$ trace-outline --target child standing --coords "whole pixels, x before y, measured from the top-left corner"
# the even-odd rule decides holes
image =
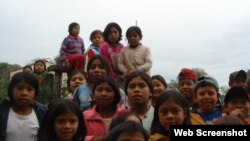
[[[92,43],[89,47],[85,54],[86,54],[86,65],[88,61],[88,60],[95,55],[99,55],[100,53],[100,47],[104,41],[103,36],[103,34],[101,30],[94,30],[90,35],[90,40]]]
[[[137,70],[148,74],[149,76],[150,74],[150,70],[152,66],[151,52],[149,48],[144,45],[140,42],[143,36],[142,35],[141,29],[137,26],[132,26],[130,27],[129,27],[126,33],[126,37],[127,37],[129,44],[129,45],[122,50],[119,57],[118,62],[118,66],[119,70],[121,70],[124,75],[125,76],[126,76],[133,71]]]
[[[207,124],[211,124],[211,123],[214,119],[219,118],[222,116],[222,111],[221,107],[216,107],[216,105],[220,95],[219,94],[219,87],[217,81],[213,78],[209,76],[205,75],[198,78],[195,87],[195,94],[197,101],[198,105],[198,109],[192,109],[192,119],[191,117],[192,124],[202,124],[206,123]],[[199,123],[197,122],[198,120],[199,122]]]
[[[153,86],[153,93],[151,103],[153,107],[155,107],[155,103],[157,99],[161,96],[164,91],[167,90],[167,84],[164,78],[160,75],[155,75],[151,77],[152,82]]]
[[[108,62],[111,69],[110,77],[117,79],[121,74],[120,70],[118,68],[118,56],[121,51],[124,47],[125,46],[121,43],[120,42],[122,38],[122,30],[120,26],[116,23],[112,22],[105,27],[103,34],[105,42],[101,45],[100,52],[100,53]]]
[[[131,105],[131,109],[129,109],[129,112],[132,112],[139,116],[142,120],[143,124],[143,126],[150,134],[150,129],[153,118],[154,109],[151,105],[150,100],[151,95],[152,97],[153,88],[152,83],[150,78],[146,73],[138,71],[133,71],[135,72],[130,73],[127,78],[125,84],[125,92],[128,98]]]
[[[72,101],[65,99],[60,99],[54,101],[50,103],[49,108],[42,122],[42,124],[38,132],[37,137],[37,141],[81,141],[84,139],[86,132],[85,128],[83,125],[83,118],[80,110],[78,106]]]
[[[34,141],[36,135],[44,115],[47,110],[46,106],[36,103],[35,100],[39,90],[39,85],[37,79],[31,73],[23,72],[19,72],[13,76],[9,84],[8,89],[8,94],[9,100],[5,100],[1,103],[0,108],[0,139],[4,141]]]
[[[39,91],[38,95],[37,100],[38,101],[44,104],[48,104],[52,97],[53,75],[53,74],[48,73],[46,70],[46,64],[44,60],[39,60],[41,59],[37,60],[36,60],[34,64],[34,71],[33,73],[37,79],[39,84]]]
[[[103,77],[109,76],[110,70],[108,63],[101,55],[94,55],[89,61],[87,65],[87,73],[88,79],[86,84],[81,85],[75,90],[74,99],[79,105],[81,110],[83,111],[91,108],[91,102],[93,102],[91,98],[91,90],[94,82],[100,78]]]
[[[83,38],[79,37],[80,25],[77,23],[74,22],[70,24],[68,28],[69,36],[67,36],[63,41],[60,50],[60,56],[62,60],[67,67],[75,69],[84,70],[84,65],[85,61],[84,52],[85,50]]]
[[[170,91],[163,92],[163,93],[159,98],[156,103],[156,105],[154,113],[154,118],[151,127],[151,141],[169,140],[170,125],[191,125],[190,114],[189,110],[188,105],[184,98],[176,91],[168,90]]]
[[[195,71],[192,69],[186,68],[182,68],[179,74],[178,75],[178,81],[179,79],[178,87],[180,94],[184,97],[187,102],[189,107],[190,107],[190,110],[199,108],[198,107],[197,100],[194,92],[195,84],[197,79],[197,75]]]
[[[93,108],[89,110],[84,111],[83,115],[84,115],[86,130],[87,128],[87,135],[85,139],[85,141],[97,141],[103,140],[105,139],[109,129],[109,127],[112,121],[112,119],[124,113],[125,109],[120,108],[118,105],[121,99],[119,87],[118,86],[114,80],[108,77],[104,77],[99,79],[94,83],[92,90],[93,95],[93,99],[95,99],[95,104]]]

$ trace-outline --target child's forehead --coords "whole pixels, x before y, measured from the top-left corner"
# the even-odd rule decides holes
[[[235,96],[230,98],[228,101],[228,102],[237,101],[245,101],[249,103],[250,103],[250,101],[244,97],[239,95],[235,94]]]

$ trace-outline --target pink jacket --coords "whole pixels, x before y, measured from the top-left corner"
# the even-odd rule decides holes
[[[100,136],[107,135],[108,131],[108,129],[106,129],[104,124],[102,118],[99,113],[96,112],[96,106],[95,106],[91,109],[86,111],[85,110],[83,114],[85,123],[86,133],[85,141],[89,141],[93,139],[92,138],[96,136]],[[116,110],[116,111],[112,118],[114,118],[126,112],[126,110],[122,108],[118,107]]]
[[[101,45],[100,49],[100,53],[108,62],[110,66],[111,70],[110,76],[113,78],[116,78],[117,74],[116,70],[117,71],[119,71],[118,66],[118,57],[121,51],[124,47],[124,45],[120,43],[119,43],[117,47],[112,47],[109,43],[105,42]]]

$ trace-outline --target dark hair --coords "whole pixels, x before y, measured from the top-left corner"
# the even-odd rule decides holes
[[[90,81],[89,78],[89,71],[93,61],[97,59],[100,60],[104,67],[106,71],[108,76],[109,76],[110,72],[110,68],[108,62],[107,61],[103,56],[99,55],[93,55],[95,56],[91,57],[87,64],[87,71],[88,81]]]
[[[122,30],[120,26],[116,23],[114,22],[112,22],[108,24],[105,28],[103,34],[104,40],[109,43],[110,43],[109,38],[108,40],[108,36],[112,27],[116,28],[117,29],[119,33],[119,37],[117,43],[122,39]]]
[[[140,37],[141,39],[143,37],[141,29],[137,26],[132,26],[128,28],[126,32],[126,37],[129,38],[129,35],[133,32],[137,33]]]
[[[56,135],[54,127],[55,121],[58,116],[69,112],[72,112],[77,116],[78,120],[78,128],[76,133],[74,137],[73,136],[73,141],[80,141],[84,138],[86,134],[86,130],[84,126],[83,117],[78,105],[72,101],[67,99],[56,99],[49,104],[48,109],[42,121],[42,123],[38,131],[37,137],[37,141],[49,141],[56,140]]]
[[[74,22],[70,23],[70,24],[68,28],[68,31],[71,36],[72,29],[77,26],[81,26],[78,24],[79,23]]]
[[[227,106],[229,102],[230,101],[235,100],[233,99],[240,98],[245,100],[243,101],[250,103],[250,98],[246,89],[238,86],[233,86],[235,87],[231,87],[227,92],[225,95],[224,100],[224,105]]]
[[[15,74],[14,74],[10,81],[9,85],[8,86],[8,96],[11,102],[14,102],[13,95],[13,90],[16,85],[21,82],[25,82],[32,86],[33,88],[34,86],[35,92],[35,98],[38,94],[39,90],[39,86],[38,81],[34,75],[30,73],[26,72],[19,72]]]
[[[168,86],[164,78],[160,75],[153,75],[151,78],[151,80],[158,80],[163,84],[166,89]]]
[[[114,79],[107,77],[102,77],[100,78],[93,84],[92,91],[93,96],[96,88],[96,87],[103,83],[106,83],[111,86],[114,92],[114,100],[112,104],[112,107],[115,108],[116,108],[118,103],[119,103],[121,99],[121,95],[120,92],[119,87]]]
[[[38,63],[42,63],[44,66],[44,73],[46,70],[46,62],[45,64],[44,60],[38,59],[40,60],[36,60],[34,64],[34,73],[38,73],[37,72],[35,68],[36,64]]]
[[[32,71],[33,71],[32,67],[30,65],[26,65],[23,67],[23,71],[27,68],[28,68]]]
[[[149,75],[143,72],[139,71],[134,71],[128,75],[126,80],[125,83],[125,92],[127,95],[127,90],[129,82],[134,78],[139,76],[140,77],[146,82],[150,90],[150,92],[153,92],[153,87],[151,79]]]
[[[154,116],[151,127],[151,134],[157,133],[166,134],[164,135],[169,135],[169,131],[166,131],[160,123],[159,118],[159,113],[158,115],[159,109],[159,107],[164,103],[168,101],[172,100],[177,104],[182,107],[182,108],[184,112],[185,116],[184,120],[183,125],[191,125],[190,115],[189,108],[188,104],[187,103],[183,97],[179,94],[179,92],[173,90],[169,90],[164,92],[163,93],[156,102],[156,104],[154,112]]]
[[[102,37],[103,35],[103,34],[101,30],[95,30],[90,34],[90,38],[89,38],[91,42],[92,40],[93,39],[95,35],[100,34]]]
[[[141,118],[137,115],[131,112],[126,112],[128,113],[125,113],[121,115],[120,115],[113,119],[110,125],[109,130],[109,131],[113,129],[115,126],[119,125],[124,122],[125,122],[128,117],[133,116],[137,117],[139,120],[141,125],[143,125]]]
[[[218,82],[214,78],[210,76],[204,75],[205,76],[201,76],[197,79],[194,90],[196,96],[196,94],[197,90],[201,87],[211,86],[212,87],[216,90],[217,94],[219,91],[219,87]]]
[[[145,128],[143,126],[137,123],[131,121],[127,121],[127,122],[122,123],[118,126],[114,127],[108,134],[107,137],[107,141],[116,141],[117,139],[120,135],[121,134],[125,132],[127,132],[131,134],[133,134],[137,132],[138,132],[142,133],[144,137],[144,141],[148,141],[149,139],[149,135]]]
[[[87,80],[87,76],[86,72],[76,69],[72,71],[71,71],[69,75],[68,74],[67,85],[68,89],[70,86],[70,82],[73,76],[79,73],[83,75],[86,80]]]

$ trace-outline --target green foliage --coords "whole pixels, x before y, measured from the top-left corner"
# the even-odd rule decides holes
[[[0,79],[0,102],[2,102],[2,100],[7,98],[8,96],[7,97],[8,93],[7,95],[8,83],[9,83],[8,80],[4,79]]]

